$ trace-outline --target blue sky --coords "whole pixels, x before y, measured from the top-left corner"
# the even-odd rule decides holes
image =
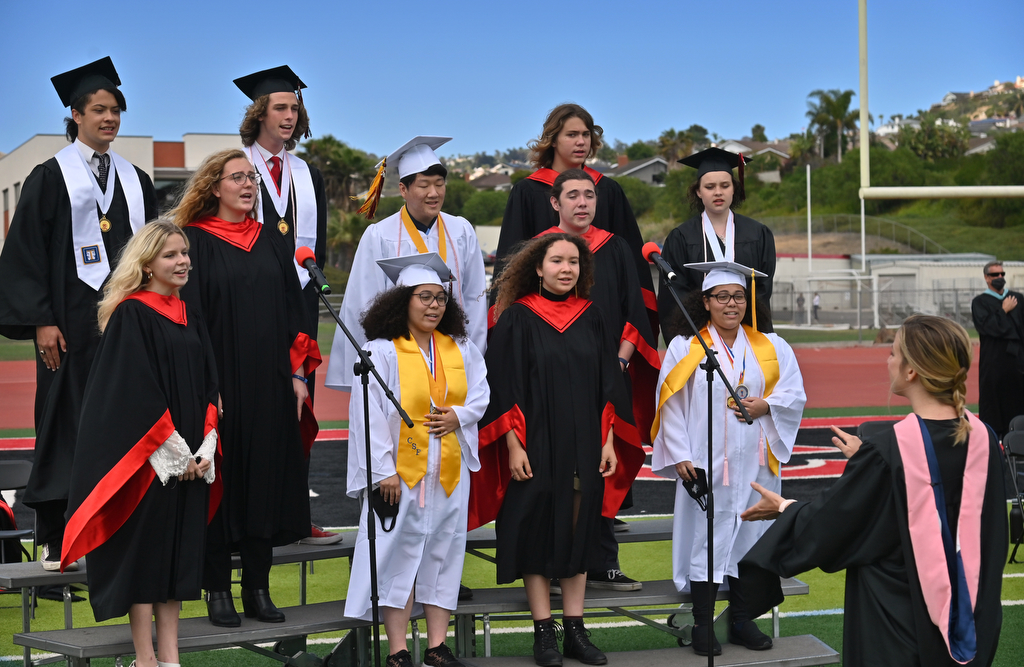
[[[8,152],[36,133],[61,133],[64,113],[48,78],[108,54],[115,60],[129,105],[120,132],[178,141],[184,132],[236,132],[246,100],[230,81],[238,76],[287,62],[309,86],[305,96],[315,137],[328,133],[369,152],[383,155],[415,134],[446,134],[456,137],[441,154],[469,153],[521,146],[537,135],[547,110],[566,100],[588,107],[611,140],[651,139],[670,126],[681,130],[695,122],[725,137],[741,137],[759,122],[771,139],[802,130],[808,92],[818,88],[858,89],[857,0],[781,0],[536,2],[361,0],[277,3],[262,0],[149,2],[117,0],[101,3],[0,0],[4,36],[0,43],[3,91],[0,151]],[[947,92],[977,90],[1024,73],[1024,2],[983,5],[947,0],[873,0],[868,3],[870,110],[874,115],[910,114],[939,100]]]

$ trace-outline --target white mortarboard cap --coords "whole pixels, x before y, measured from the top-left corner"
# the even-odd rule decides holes
[[[701,290],[705,291],[719,285],[732,284],[746,285],[746,279],[752,276],[757,277],[767,277],[767,274],[734,262],[724,261],[717,261],[713,262],[689,263],[683,267],[706,273]]]
[[[451,137],[433,136],[417,136],[409,141],[387,156],[387,165],[389,170],[396,169],[400,180],[409,175],[423,172],[433,165],[441,163],[434,151],[452,139]]]
[[[377,260],[378,265],[396,286],[415,286],[425,284],[434,284],[442,286],[455,279],[449,268],[436,252],[425,253]]]

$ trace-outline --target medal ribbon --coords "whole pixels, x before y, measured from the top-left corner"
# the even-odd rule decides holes
[[[730,210],[726,225],[725,242],[725,249],[724,253],[722,252],[720,242],[706,211],[702,213],[702,222],[704,233],[706,237],[706,248],[709,244],[715,261],[735,261],[734,237],[735,233],[735,226],[733,212]]]
[[[420,254],[430,252],[424,240],[422,235],[413,222],[411,217],[408,212],[407,207],[403,206],[401,210],[401,218],[405,229]],[[441,214],[437,216],[438,232],[438,252],[442,260],[447,264],[447,231],[444,225]]]
[[[432,405],[440,407],[464,404],[468,391],[464,362],[457,344],[449,336],[433,333],[431,347],[434,352],[434,371],[432,372],[415,340],[400,337],[393,340],[398,359],[401,402],[415,423],[412,428],[401,422],[395,470],[410,489],[423,478],[427,470],[427,455],[431,436],[425,424]],[[441,438],[440,477],[441,485],[449,497],[459,482],[461,471],[461,449],[456,434],[452,432]],[[424,370],[428,382],[423,382]]]

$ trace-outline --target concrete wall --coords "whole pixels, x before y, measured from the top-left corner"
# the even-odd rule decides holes
[[[185,168],[191,171],[195,171],[206,157],[211,154],[223,150],[233,148],[242,148],[241,138],[236,134],[212,134],[190,133],[183,135],[185,150]]]

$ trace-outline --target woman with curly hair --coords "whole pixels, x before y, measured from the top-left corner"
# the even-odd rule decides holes
[[[290,249],[285,240],[274,228],[261,225],[254,217],[259,179],[242,150],[225,150],[209,156],[191,178],[173,216],[190,241],[194,270],[181,298],[205,319],[213,345],[222,400],[223,498],[210,523],[204,577],[210,621],[215,625],[229,627],[241,625],[231,597],[230,553],[239,550],[242,560],[242,602],[245,615],[266,622],[284,622],[284,616],[269,597],[269,577],[273,546],[292,543],[311,534],[307,482],[308,452],[318,428],[308,403],[307,377],[320,362],[319,350],[312,340]]]
[[[846,569],[843,664],[851,667],[913,665],[952,667],[959,664],[992,665],[1002,627],[1001,590],[1008,545],[1008,530],[1002,459],[999,443],[992,430],[966,409],[967,381],[973,348],[967,332],[956,322],[936,316],[916,315],[907,319],[895,335],[887,365],[891,391],[909,400],[913,413],[863,441],[834,427],[834,443],[850,458],[840,479],[814,502],[797,502],[755,485],[762,498],[742,515],[746,521],[774,520],[774,524],[743,558],[740,569],[741,580],[770,582],[815,568],[830,572]],[[755,615],[782,601],[778,590],[749,601]],[[774,590],[767,585],[756,589],[768,593]]]
[[[506,261],[519,244],[558,224],[560,220],[550,204],[551,189],[557,176],[568,169],[583,169],[593,180],[596,186],[598,203],[592,224],[625,240],[630,250],[630,256],[635,266],[652,329],[657,330],[658,314],[650,266],[641,253],[643,241],[634,213],[621,187],[617,182],[586,165],[586,161],[596,156],[602,145],[603,128],[595,123],[590,113],[579,104],[565,103],[552,109],[545,120],[540,137],[530,142],[530,161],[537,170],[513,186],[506,205],[496,256],[495,275],[499,275]]]
[[[377,369],[415,424],[408,428],[376,379],[370,379],[367,404],[360,386],[353,387],[350,408],[347,494],[363,503],[344,615],[369,620],[372,616],[366,502],[378,493],[386,503],[399,506],[396,517],[375,517],[377,566],[381,610],[390,651],[388,667],[411,667],[413,661],[405,639],[411,613],[426,615],[428,642],[424,663],[431,666],[456,667],[460,665],[444,642],[451,613],[456,608],[464,560],[471,471],[478,470],[477,425],[490,397],[483,357],[467,336],[465,314],[445,286],[454,276],[436,252],[376,261],[396,286],[377,295],[362,319],[368,350]],[[374,487],[368,495],[364,410],[368,408]]]
[[[531,241],[511,258],[497,285],[496,317],[486,357],[492,395],[480,429],[482,471],[475,476],[469,527],[473,528],[496,519],[498,584],[505,584],[523,578],[534,622],[534,658],[538,665],[562,665],[549,600],[551,579],[560,579],[564,605],[564,654],[590,664],[606,664],[605,655],[590,642],[582,619],[587,570],[601,557],[596,547],[602,514],[613,518],[643,459],[612,336],[606,334],[603,314],[588,299],[593,282],[594,259],[584,238],[554,232]]]
[[[178,299],[178,291],[190,278],[189,244],[182,230],[167,220],[148,223],[128,243],[106,285],[99,309],[99,325],[102,335],[85,392],[82,419],[72,468],[68,523],[61,556],[64,567],[86,554],[90,600],[97,622],[129,614],[137,667],[178,664],[177,632],[180,601],[200,598],[210,484],[218,472],[213,466],[217,442],[217,379],[212,347],[202,318]],[[159,664],[153,648],[153,619],[155,615]]]

